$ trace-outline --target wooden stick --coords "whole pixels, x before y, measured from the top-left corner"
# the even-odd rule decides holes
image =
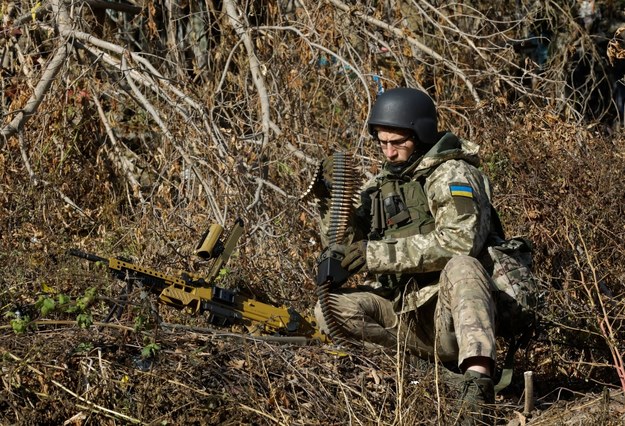
[[[534,401],[533,378],[533,371],[527,371],[524,373],[525,395],[524,415],[527,416],[534,410]]]

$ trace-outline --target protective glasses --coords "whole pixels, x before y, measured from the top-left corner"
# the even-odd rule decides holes
[[[411,140],[413,140],[414,136],[413,135],[409,135],[405,137],[400,139],[394,140],[390,140],[386,141],[380,140],[377,136],[375,137],[376,141],[380,144],[381,148],[386,149],[387,149],[389,144],[390,145],[396,149],[405,147],[407,142]]]

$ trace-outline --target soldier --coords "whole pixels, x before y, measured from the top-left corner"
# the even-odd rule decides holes
[[[398,341],[419,357],[456,363],[463,374],[463,413],[481,411],[483,404],[494,403],[493,375],[496,355],[494,324],[495,316],[494,283],[478,259],[495,227],[491,215],[491,195],[488,180],[478,168],[478,146],[451,133],[438,131],[436,107],[427,93],[411,88],[395,88],[381,94],[372,108],[367,128],[385,156],[382,172],[364,186],[361,204],[350,219],[350,233],[344,245],[326,248],[345,256],[340,264],[351,274],[362,272],[373,278],[357,288],[340,288],[332,292],[333,305],[344,333],[350,338],[394,348]],[[331,188],[332,162],[331,157],[323,163],[324,184]],[[314,311],[323,331],[328,329],[319,302]],[[320,208],[323,234],[328,214],[328,208]]]

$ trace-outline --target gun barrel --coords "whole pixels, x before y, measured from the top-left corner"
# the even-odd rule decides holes
[[[84,252],[80,250],[76,249],[69,249],[67,253],[70,255],[89,260],[89,261],[96,262],[100,261],[103,262],[108,263],[108,259],[96,255],[91,253]]]

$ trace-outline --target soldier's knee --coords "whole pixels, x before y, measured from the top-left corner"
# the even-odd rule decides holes
[[[461,274],[479,267],[481,265],[479,261],[475,258],[467,255],[456,255],[449,260],[444,269],[445,273],[452,273]]]

